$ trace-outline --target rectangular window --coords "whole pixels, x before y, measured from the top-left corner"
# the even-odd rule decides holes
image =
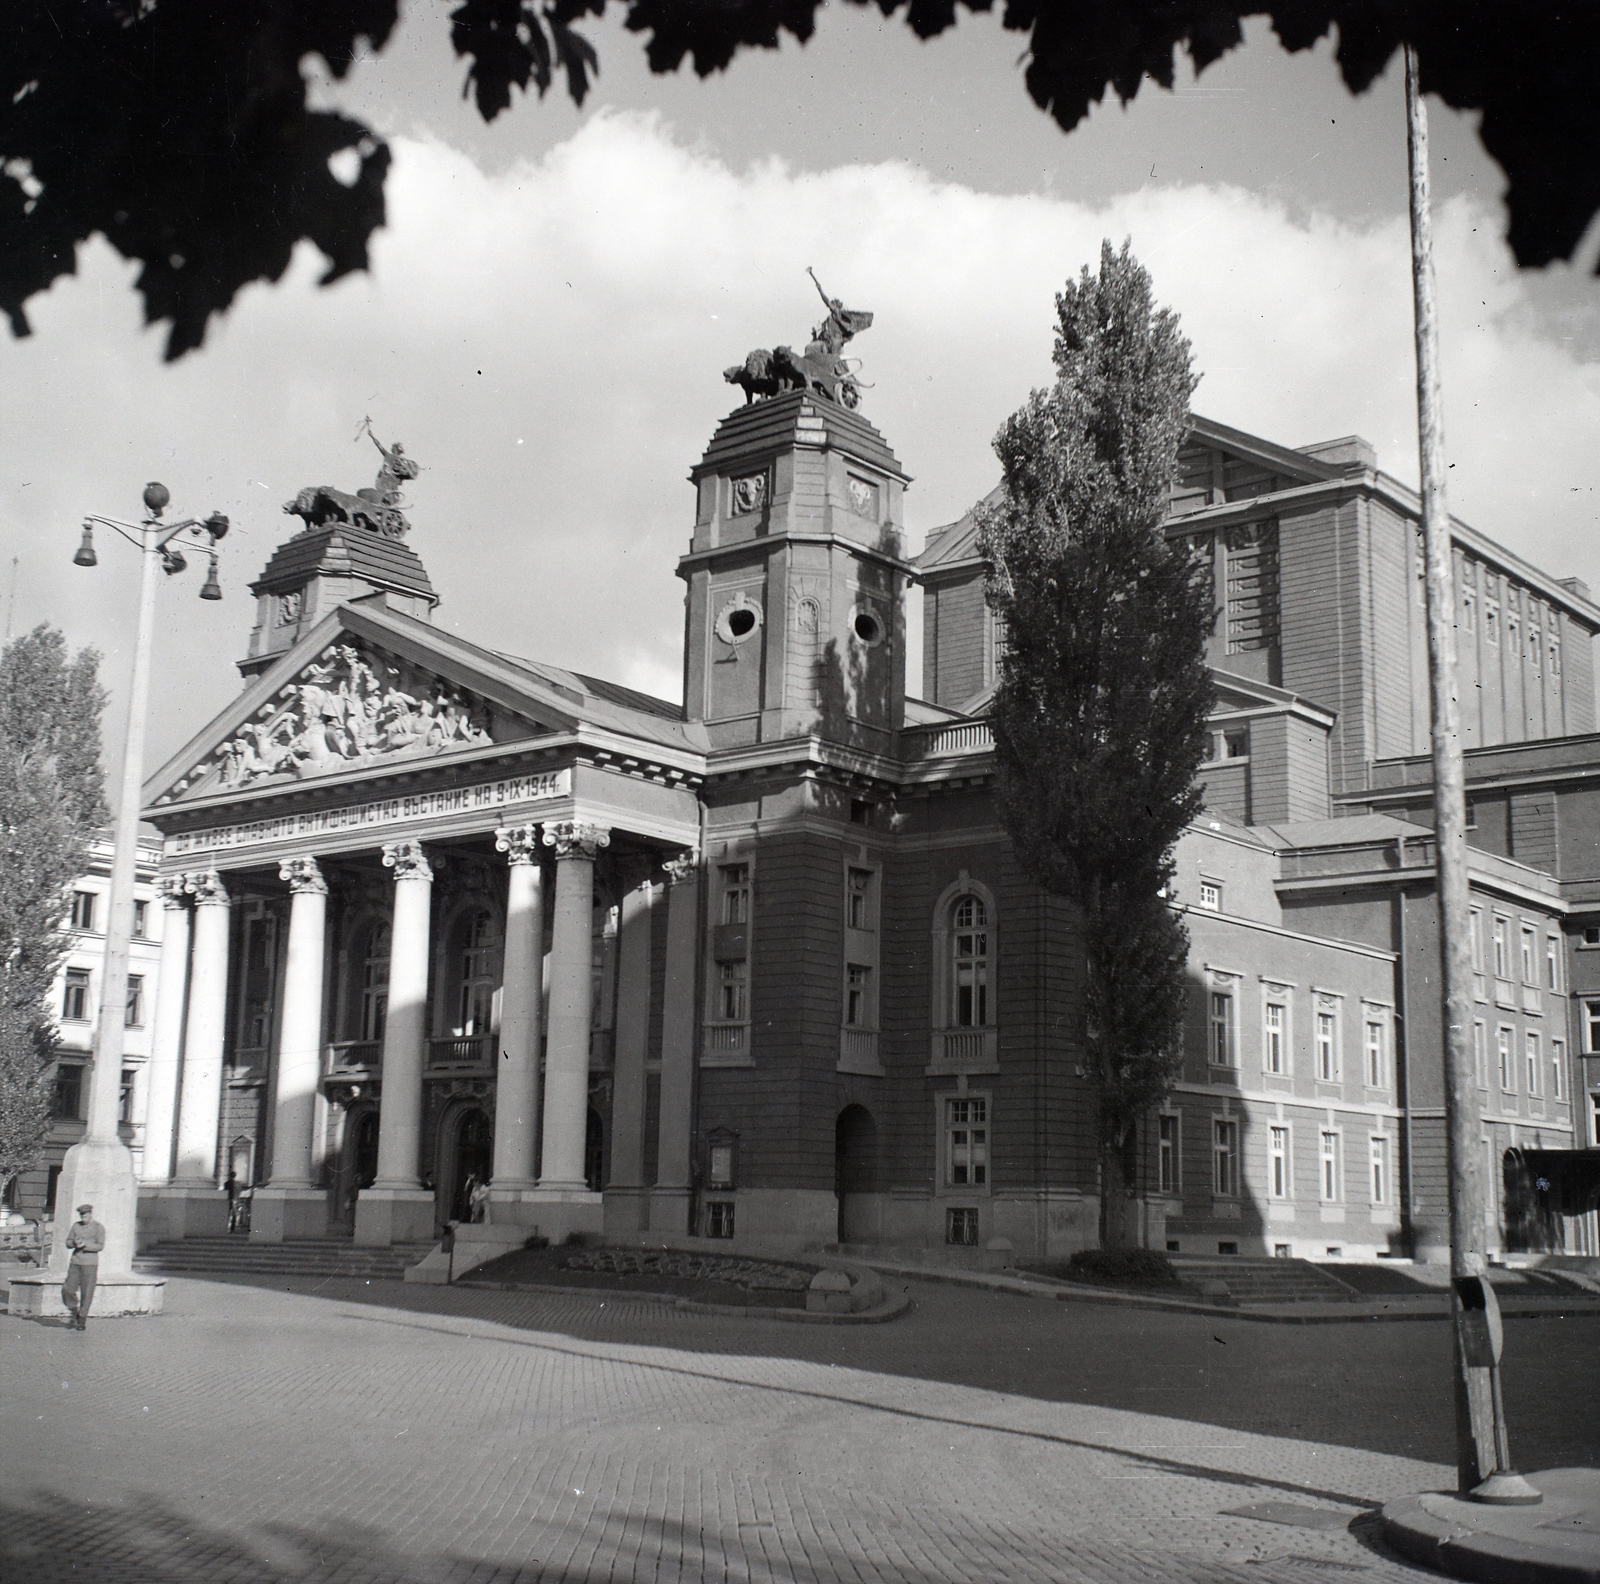
[[[1330,1012],[1318,1012],[1316,1016],[1315,1044],[1317,1080],[1325,1082],[1336,1082],[1339,1076],[1337,1041],[1337,1019],[1335,1014]]]
[[[863,1027],[870,1026],[872,1022],[870,999],[871,968],[865,965],[849,964],[847,968],[846,987],[845,1022],[848,1026]]]
[[[1482,971],[1484,964],[1483,933],[1482,928],[1482,913],[1480,909],[1472,908],[1469,917],[1469,928],[1471,947],[1472,965],[1475,971]]]
[[[1493,923],[1494,976],[1502,980],[1510,978],[1511,970],[1509,939],[1509,921],[1505,917],[1495,916]]]
[[[1536,673],[1540,670],[1542,650],[1543,646],[1541,634],[1537,628],[1530,626],[1527,631],[1527,655],[1529,662]]]
[[[1210,1060],[1213,1065],[1230,1067],[1235,1065],[1234,1010],[1234,998],[1231,993],[1214,991],[1210,995]]]
[[[72,895],[70,922],[73,929],[85,931],[93,931],[95,927],[96,893],[76,889]]]
[[[145,938],[147,934],[148,908],[148,901],[136,899],[134,903],[132,933],[133,937],[139,939]]]
[[[1480,1088],[1488,1088],[1486,1025],[1482,1020],[1476,1020],[1473,1025],[1473,1049],[1475,1081]]]
[[[144,1022],[144,981],[142,975],[130,975],[127,980],[126,1027],[141,1027]]]
[[[1558,640],[1552,637],[1548,645],[1549,667],[1552,675],[1561,675],[1561,649]]]
[[[851,867],[847,874],[846,919],[847,927],[857,930],[868,930],[872,928],[871,889],[873,874],[871,870]]]
[[[1591,1106],[1591,1142],[1600,1147],[1600,1094],[1592,1094],[1590,1098]]]
[[[1600,924],[1587,924],[1582,927],[1581,945],[1587,948],[1600,947]]]
[[[130,1069],[122,1069],[119,1093],[119,1123],[132,1124],[134,1119],[133,1112],[135,1073]]]
[[[1589,1000],[1584,1003],[1583,1023],[1585,1036],[1585,1051],[1591,1054],[1600,1054],[1600,1000]]]
[[[1202,909],[1213,911],[1222,911],[1222,889],[1219,883],[1203,879],[1200,883],[1199,892],[1199,904]]]
[[[726,1022],[744,1022],[746,1018],[746,962],[742,960],[719,964],[718,1003],[719,1020]]]
[[[1269,1196],[1274,1199],[1287,1199],[1290,1193],[1289,1156],[1289,1129],[1285,1126],[1272,1126],[1269,1131]]]
[[[1531,1097],[1541,1094],[1542,1066],[1542,1055],[1540,1035],[1533,1031],[1525,1031],[1525,1068],[1527,1092]]]
[[[1275,647],[1280,639],[1278,523],[1274,519],[1231,528],[1226,535],[1226,634],[1228,654],[1258,651]]]
[[[62,1013],[62,1021],[87,1021],[90,984],[90,970],[78,968],[68,968],[65,974]]]
[[[706,1224],[705,1237],[733,1239],[735,1233],[735,1204],[729,1201],[708,1201],[706,1205]]]
[[[54,1079],[51,1113],[53,1120],[81,1120],[83,1066],[79,1064],[58,1064]]]
[[[1502,1090],[1508,1092],[1515,1092],[1515,1077],[1513,1048],[1512,1044],[1514,1032],[1510,1027],[1500,1026],[1497,1031],[1497,1048],[1499,1083]]]
[[[1176,1115],[1163,1115],[1158,1118],[1158,1153],[1159,1185],[1161,1193],[1170,1195],[1178,1192],[1180,1183],[1180,1117]]]
[[[1287,1071],[1286,1045],[1288,1024],[1286,1004],[1269,1000],[1264,1007],[1264,1068],[1269,1074],[1282,1075]]]
[[[1465,632],[1470,634],[1476,632],[1476,605],[1475,596],[1470,592],[1463,595],[1462,627]]]
[[[1237,1155],[1238,1123],[1230,1119],[1218,1119],[1213,1122],[1213,1193],[1220,1197],[1236,1197],[1238,1190]]]
[[[1551,1079],[1550,1095],[1553,1100],[1564,1100],[1566,1093],[1565,1065],[1566,1061],[1566,1040],[1552,1038],[1550,1047]]]
[[[1487,643],[1492,646],[1498,646],[1499,640],[1499,612],[1497,606],[1486,602],[1484,608],[1484,632]]]
[[[1561,988],[1561,943],[1559,937],[1547,935],[1545,949],[1545,987],[1553,992],[1559,992]]]
[[[947,1186],[981,1186],[987,1184],[987,1099],[967,1097],[946,1100]]]
[[[1364,1050],[1365,1054],[1366,1082],[1370,1087],[1384,1087],[1387,1078],[1386,1025],[1381,1020],[1368,1019],[1365,1024]]]
[[[1340,1136],[1336,1131],[1323,1131],[1320,1136],[1321,1142],[1321,1197],[1324,1202],[1334,1203],[1340,1199],[1341,1177],[1339,1156]]]
[[[1371,1201],[1374,1205],[1387,1204],[1389,1197],[1389,1140],[1382,1136],[1373,1136],[1370,1140],[1370,1179]]]
[[[721,889],[721,922],[725,925],[747,923],[749,919],[750,901],[749,864],[720,865],[719,873]]]
[[[990,972],[988,914],[982,899],[970,894],[958,898],[951,911],[950,957],[951,1023],[956,1028],[987,1027],[990,1023],[987,993]]]
[[[977,1246],[979,1236],[978,1213],[977,1208],[948,1208],[946,1215],[946,1244],[960,1246]]]
[[[1521,960],[1522,982],[1526,984],[1538,984],[1537,951],[1537,943],[1536,932],[1530,927],[1524,926],[1521,931]]]

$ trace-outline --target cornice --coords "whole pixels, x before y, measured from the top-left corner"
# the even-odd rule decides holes
[[[862,559],[876,563],[900,574],[913,583],[920,583],[922,575],[912,561],[890,554],[864,542],[833,531],[790,529],[783,529],[732,543],[686,552],[677,562],[676,575],[685,578],[696,569],[740,553],[749,553],[758,558],[786,545],[819,545],[842,548]]]

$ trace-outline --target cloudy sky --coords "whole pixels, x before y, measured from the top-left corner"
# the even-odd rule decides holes
[[[1130,238],[1193,342],[1199,413],[1291,445],[1359,432],[1374,442],[1387,472],[1417,476],[1400,65],[1360,100],[1344,93],[1326,47],[1292,58],[1257,24],[1245,48],[1169,96],[1149,83],[1130,107],[1104,106],[1068,137],[1033,108],[1021,85],[1020,38],[979,17],[927,46],[872,13],[825,12],[812,45],[739,60],[722,79],[650,78],[638,39],[594,25],[604,75],[587,107],[527,100],[487,129],[464,104],[440,9],[415,6],[389,50],[319,94],[368,118],[393,144],[388,227],[375,237],[372,273],[321,291],[309,246],[279,286],[249,290],[197,355],[163,366],[160,333],[141,330],[131,270],[100,242],[82,250],[78,275],[32,305],[33,338],[7,344],[0,444],[0,564],[12,632],[46,619],[104,652],[106,681],[119,689],[131,640],[133,553],[103,537],[98,570],[69,565],[84,512],[134,516],[145,480],[166,481],[178,513],[227,512],[222,604],[200,604],[196,572],[163,587],[148,766],[176,751],[235,691],[253,612],[245,586],[298,523],[279,508],[305,484],[369,485],[376,453],[356,434],[364,416],[424,465],[409,493],[412,541],[443,597],[438,622],[478,642],[678,697],[683,588],[672,571],[693,524],[686,474],[737,397],[719,373],[753,347],[804,341],[820,309],[805,268],[877,322],[853,344],[871,387],[864,408],[916,480],[907,502],[912,545],[993,486],[992,433],[1050,369],[1054,292],[1110,238]],[[1597,525],[1600,285],[1564,269],[1519,275],[1502,243],[1501,176],[1463,119],[1433,104],[1436,229],[1451,504],[1456,514],[1552,571],[1600,584]]]

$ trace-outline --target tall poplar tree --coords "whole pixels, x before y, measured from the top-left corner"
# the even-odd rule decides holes
[[[100,717],[106,697],[97,680],[98,654],[86,649],[70,657],[61,631],[43,624],[0,650],[0,1188],[38,1163],[50,1121],[49,1076],[57,1041],[54,1012],[47,999],[69,943],[63,929],[71,884],[83,871],[93,830],[107,819],[100,762]]]
[[[1006,490],[980,518],[980,547],[989,564],[987,598],[1007,637],[991,716],[999,765],[1001,818],[1024,872],[1044,889],[1074,902],[1082,928],[1084,987],[1077,1038],[1098,1104],[1102,1242],[1110,1247],[1124,1240],[1122,1204],[1131,1173],[1129,1146],[1138,1118],[1164,1097],[1181,1066],[1187,932],[1166,899],[1175,841],[1201,805],[1194,774],[1204,755],[1213,691],[1204,649],[1215,618],[1209,581],[1164,529],[1170,486],[1196,380],[1175,314],[1152,305],[1151,281],[1125,243],[1120,253],[1105,242],[1097,276],[1087,269],[1058,296],[1054,387],[1033,393],[995,437]]]

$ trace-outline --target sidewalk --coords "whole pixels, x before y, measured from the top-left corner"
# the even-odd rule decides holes
[[[1407,1559],[1460,1578],[1506,1584],[1596,1584],[1600,1579],[1600,1469],[1545,1470],[1532,1480],[1545,1499],[1535,1507],[1490,1507],[1451,1494],[1429,1493],[1388,1502],[1381,1511],[1384,1540]]]

